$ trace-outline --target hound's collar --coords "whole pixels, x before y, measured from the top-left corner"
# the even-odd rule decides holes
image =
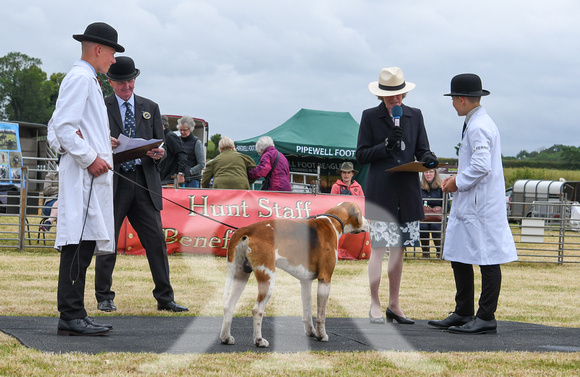
[[[317,217],[326,216],[331,217],[338,221],[341,227],[341,233],[345,232],[344,231],[344,225],[342,221],[336,216],[331,214],[326,213],[322,213],[324,214],[313,215],[306,218],[307,220],[310,219],[319,218]]]

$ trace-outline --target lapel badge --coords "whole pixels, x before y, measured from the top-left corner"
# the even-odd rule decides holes
[[[143,118],[147,120],[151,118],[151,114],[148,112],[143,112],[142,117],[143,115]]]

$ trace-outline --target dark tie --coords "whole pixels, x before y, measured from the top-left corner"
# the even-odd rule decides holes
[[[130,138],[135,138],[135,119],[133,111],[131,110],[131,106],[129,102],[125,102],[126,109],[124,125],[124,135]],[[126,172],[134,170],[135,166],[135,162],[136,161],[133,160],[122,163],[121,168]]]
[[[463,126],[462,133],[462,139],[463,139],[466,128],[467,126],[465,121]]]

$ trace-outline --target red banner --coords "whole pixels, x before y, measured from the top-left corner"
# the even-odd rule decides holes
[[[177,252],[211,254],[225,256],[229,242],[236,228],[269,219],[300,219],[323,213],[341,202],[348,201],[356,202],[364,212],[364,197],[321,194],[316,195],[312,194],[259,191],[207,189],[183,189],[163,188],[163,196],[172,201],[164,200],[164,208],[161,212],[163,227],[166,239],[168,255]],[[117,249],[119,253],[142,255],[146,254],[136,233],[126,219],[121,229]],[[351,235],[345,235],[341,240],[341,245],[346,239],[349,245],[354,244],[353,252],[343,251],[338,255],[346,259],[359,259],[368,258],[370,251],[370,244],[368,234],[351,236],[356,238],[350,239]]]

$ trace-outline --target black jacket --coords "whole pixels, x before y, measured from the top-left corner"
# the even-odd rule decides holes
[[[136,130],[135,137],[146,139],[164,139],[163,129],[159,107],[156,103],[146,98],[134,95],[134,110],[136,125]],[[161,211],[163,206],[161,195],[162,190],[160,177],[155,161],[147,156],[141,159],[148,189],[154,192],[149,194],[156,210]],[[115,94],[105,98],[105,102],[108,113],[111,136],[118,138],[123,131],[123,122],[121,118],[121,112]],[[114,190],[116,195],[118,178],[117,173],[114,176]],[[114,168],[117,172],[121,171],[121,164],[116,164]]]
[[[382,101],[378,106],[363,111],[359,132],[356,154],[357,161],[361,164],[369,164],[365,190],[365,216],[373,220],[407,222],[421,220],[424,216],[422,204],[419,175],[414,172],[386,172],[387,169],[417,160],[420,161],[431,152],[421,110],[402,105],[403,113],[400,122],[404,135],[404,140],[406,148],[403,152],[399,149],[387,150],[384,143],[394,125],[385,105]]]
[[[164,129],[165,139],[164,148],[166,152],[165,157],[159,164],[159,168],[162,184],[174,183],[172,176],[181,173],[186,173],[187,165],[187,155],[182,145],[181,137],[172,132],[171,129]]]

